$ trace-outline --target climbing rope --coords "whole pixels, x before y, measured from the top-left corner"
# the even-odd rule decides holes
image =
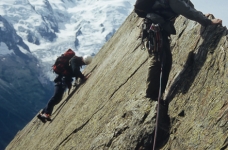
[[[158,100],[157,109],[156,122],[154,138],[153,146],[153,150],[155,150],[156,146],[157,133],[158,129],[159,112],[161,96],[162,95],[161,91],[162,81],[162,76],[163,60],[161,56],[162,56],[162,50],[161,52],[162,44],[162,40],[160,30],[160,28],[158,24],[152,24],[150,28],[151,31],[153,31],[154,35],[153,41],[154,45],[154,47],[153,47],[156,53],[157,52],[159,54],[158,57],[158,61],[162,62],[161,63],[160,81],[159,91]]]
[[[161,63],[161,67],[160,80],[159,94],[158,98],[157,111],[156,121],[155,132],[154,137],[153,150],[155,150],[156,142],[157,134],[158,126],[159,112],[160,103],[161,97],[161,86],[162,82],[161,84],[162,80],[162,73],[163,63]]]

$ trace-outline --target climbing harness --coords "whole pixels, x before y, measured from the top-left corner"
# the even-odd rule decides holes
[[[158,58],[157,56],[158,61],[161,61],[161,58],[159,58],[163,55],[161,55],[162,41],[161,30],[160,26],[157,24],[152,23],[150,27],[149,34],[149,40],[148,38],[149,46],[149,51],[155,53],[157,53]]]
[[[148,20],[150,19],[143,19],[143,23],[141,29],[140,35],[141,39],[141,50],[146,50],[145,45],[144,43],[147,38],[149,38],[149,27],[151,26],[148,26],[152,23]]]
[[[160,56],[162,44],[161,29],[159,25],[160,24],[156,24],[152,23],[149,19],[144,19],[144,23],[142,24],[141,35],[141,49],[143,50],[147,49],[144,47],[147,47],[148,48],[150,53],[157,53],[158,59],[159,62],[160,60]],[[145,46],[145,41],[147,41],[147,43]]]

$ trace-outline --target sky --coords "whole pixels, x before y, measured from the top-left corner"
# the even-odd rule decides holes
[[[216,17],[214,18],[218,18],[222,20],[223,20],[223,26],[224,26],[228,27],[228,10],[227,12],[228,6],[228,1],[226,0],[191,0],[191,1],[194,5],[196,9],[204,13],[205,14],[209,13],[214,15]]]

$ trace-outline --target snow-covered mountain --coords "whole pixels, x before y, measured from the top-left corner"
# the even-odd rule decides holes
[[[52,64],[57,57],[63,53],[66,49],[71,48],[75,50],[77,55],[95,55],[105,43],[117,30],[125,20],[128,15],[132,12],[135,0],[1,0],[0,3],[0,100],[1,104],[0,108],[1,120],[5,120],[0,123],[0,149],[4,149],[6,145],[21,128],[43,107],[52,93],[52,86],[50,81],[55,76],[50,70]]]
[[[132,11],[135,0],[62,0],[4,0],[0,2],[0,15],[4,17],[7,21],[11,23],[19,36],[23,39],[24,43],[28,46],[31,53],[44,63],[43,66],[45,66],[44,71],[49,73],[49,77],[53,77],[50,71],[50,67],[56,58],[68,48],[71,48],[75,50],[77,55],[95,55],[108,39],[110,38],[120,26],[126,18]]]

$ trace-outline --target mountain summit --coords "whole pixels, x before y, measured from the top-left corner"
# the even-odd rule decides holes
[[[133,12],[114,35],[102,48],[95,57],[92,64],[88,65],[83,72],[88,73],[92,73],[89,79],[76,90],[64,98],[60,104],[56,106],[52,118],[52,122],[43,123],[35,117],[19,132],[7,147],[6,150],[21,149],[66,149],[89,150],[102,150],[106,149],[115,150],[147,150],[152,149],[156,117],[156,103],[144,98],[144,93],[146,84],[147,62],[148,57],[147,52],[140,49],[140,39],[138,38],[142,21]],[[185,150],[194,149],[199,150],[206,149],[210,150],[215,149],[219,149],[224,150],[228,148],[228,124],[227,120],[228,116],[228,86],[227,49],[228,51],[227,30],[225,27],[217,26],[211,26],[203,29],[198,23],[189,20],[183,17],[178,17],[176,23],[177,35],[171,37],[171,42],[173,57],[173,64],[166,93],[166,99],[170,101],[167,117],[162,110],[158,127],[158,144],[162,149],[181,150]]]

